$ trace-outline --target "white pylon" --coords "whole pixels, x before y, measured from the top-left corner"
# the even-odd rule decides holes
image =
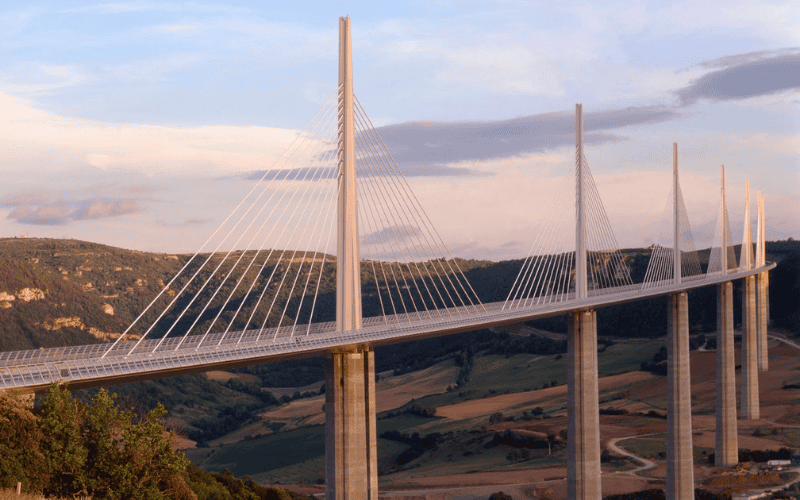
[[[353,120],[353,100],[352,63],[350,28],[350,17],[341,17],[340,22],[339,83],[341,87],[339,102],[339,132],[338,143],[339,165],[338,181],[339,185],[337,238],[338,242],[337,269],[337,308],[336,323],[338,332],[361,328],[362,321],[361,306],[359,241],[358,236],[355,149],[355,134]]]
[[[673,270],[674,282],[677,284],[681,282],[681,258],[680,239],[679,194],[678,163],[678,143],[673,143],[673,198],[674,234],[674,243]]]
[[[720,217],[721,225],[721,241],[720,260],[721,274],[728,274],[728,265],[729,227],[725,195],[725,170],[724,165],[721,165],[721,213]]]
[[[756,242],[756,248],[755,263],[757,267],[764,266],[766,262],[765,255],[765,248],[763,210],[763,199],[761,195],[761,191],[757,189],[757,219]]]
[[[751,269],[753,264],[753,255],[752,232],[750,216],[750,199],[749,180],[746,180],[745,193],[745,208],[744,221],[743,238],[740,259],[740,270],[745,271]]]
[[[576,170],[575,174],[576,190],[576,230],[575,281],[576,299],[580,300],[586,298],[588,294],[587,267],[586,245],[585,208],[585,199],[583,175],[584,175],[583,160],[584,155],[583,150],[583,121],[582,104],[576,104],[576,124],[575,128],[576,138]]]

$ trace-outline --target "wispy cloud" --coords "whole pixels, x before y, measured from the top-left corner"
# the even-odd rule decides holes
[[[789,53],[784,52],[776,56],[774,52],[757,52],[728,56],[703,63],[704,67],[721,68],[709,72],[694,81],[690,85],[676,91],[682,105],[690,105],[701,99],[715,101],[738,100],[756,96],[772,94],[792,89],[800,89],[800,50],[792,49]]]
[[[0,161],[9,166],[31,161],[31,156],[41,156],[49,158],[45,168],[52,169],[68,161],[69,168],[82,170],[89,166],[99,169],[137,171],[151,174],[181,171],[190,171],[194,174],[245,171],[272,164],[296,136],[295,131],[263,127],[173,127],[120,123],[105,123],[92,120],[68,118],[37,110],[27,101],[0,93],[0,106],[9,111],[0,116],[0,138],[12,141],[14,147],[0,149]]]
[[[116,200],[108,199],[92,199],[81,202],[77,209],[71,214],[72,220],[79,220],[105,218],[134,213],[141,211],[142,209],[137,201],[132,199],[120,199]]]
[[[367,246],[372,246],[385,249],[387,244],[393,249],[395,244],[401,243],[406,240],[412,240],[421,237],[423,233],[421,228],[415,226],[395,225],[394,226],[386,227],[361,236],[361,244]]]
[[[482,160],[515,156],[526,153],[539,152],[574,143],[574,114],[569,112],[534,115],[499,121],[441,123],[415,122],[379,127],[378,132],[397,161],[402,165],[445,165],[468,160]],[[679,118],[680,114],[677,110],[664,106],[633,107],[585,113],[585,142],[592,144],[619,141],[624,137],[606,131],[637,125],[658,123]]]
[[[196,227],[205,226],[210,224],[214,222],[214,220],[210,218],[191,218],[180,221],[171,221],[160,219],[154,221],[156,225],[160,227],[173,228],[179,228]]]
[[[6,218],[18,223],[29,225],[66,225],[74,221],[108,218],[140,212],[142,208],[136,199],[128,198],[117,199],[103,198],[77,199],[59,199],[51,200],[30,198],[18,195],[0,199],[0,207],[11,209]]]
[[[2,83],[5,90],[18,95],[27,96],[36,96],[45,95],[71,87],[87,83],[93,79],[89,72],[80,65],[54,65],[46,63],[31,62],[13,66],[9,68],[11,76],[4,79]]]

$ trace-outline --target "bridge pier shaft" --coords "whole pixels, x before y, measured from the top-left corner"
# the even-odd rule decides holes
[[[758,358],[758,367],[759,371],[767,371],[769,367],[768,354],[768,334],[769,312],[769,272],[761,272],[757,278],[757,304]]]
[[[326,423],[326,500],[377,500],[378,491],[377,472],[377,446],[375,404],[375,385],[374,354],[372,350],[366,349],[353,352],[327,354],[326,360],[326,396],[325,401]]]
[[[719,467],[730,467],[738,464],[738,442],[736,412],[735,366],[733,329],[733,294],[731,281],[718,285],[717,292],[717,338],[716,361],[717,375],[716,398],[716,432],[715,465]]]
[[[694,499],[691,399],[689,344],[688,325],[688,295],[685,291],[671,295],[670,300],[668,320],[668,353],[667,456],[666,496],[667,500]]]
[[[601,478],[599,420],[597,347],[596,312],[592,310],[573,313],[568,316],[568,448],[567,481],[567,494],[569,499],[582,500],[601,500]]]
[[[743,280],[742,303],[742,338],[741,361],[741,419],[758,419],[760,415],[758,376],[758,350],[756,296],[756,276],[748,276]]]

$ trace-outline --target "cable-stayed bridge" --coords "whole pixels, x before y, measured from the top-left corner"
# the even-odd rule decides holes
[[[742,416],[758,418],[758,370],[766,370],[767,272],[763,200],[758,192],[757,229],[753,244],[748,185],[741,251],[737,257],[730,235],[723,167],[716,228],[707,262],[701,263],[680,188],[677,145],[673,145],[673,185],[665,206],[663,234],[654,248],[643,282],[634,284],[626,257],[618,248],[583,149],[583,106],[576,106],[575,167],[565,174],[548,209],[530,231],[531,247],[504,301],[483,304],[436,229],[353,92],[349,19],[341,18],[339,88],[279,160],[259,180],[215,232],[114,343],[0,353],[0,390],[42,390],[54,382],[87,387],[309,356],[326,355],[326,481],[328,498],[378,498],[374,393],[374,346],[519,322],[561,314],[569,317],[569,443],[568,490],[571,498],[600,498],[600,459],[597,384],[596,308],[657,296],[670,295],[668,486],[669,498],[687,498],[693,494],[688,353],[688,289],[718,286],[718,465],[734,465],[737,460],[731,281],[745,280]]]

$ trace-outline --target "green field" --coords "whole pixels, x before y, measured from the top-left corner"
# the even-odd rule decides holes
[[[406,464],[397,464],[397,457],[411,447],[407,444],[385,439],[378,439],[379,466],[383,475],[390,470],[393,481],[414,476],[440,475],[444,466],[449,473],[548,466],[564,462],[563,449],[548,456],[545,452],[533,450],[531,458],[523,461],[509,461],[506,456],[515,449],[507,445],[487,446],[493,433],[482,434],[480,429],[488,424],[485,417],[460,420],[422,417],[394,410],[392,418],[386,418],[388,411],[378,416],[377,431],[379,436],[388,431],[398,431],[409,436],[416,432],[421,436],[436,432],[448,435],[444,441]],[[316,483],[324,477],[324,425],[289,431],[231,444],[188,451],[187,457],[209,471],[229,470],[238,476],[247,475],[264,482],[295,482]],[[425,407],[438,407],[478,398],[540,389],[554,381],[559,385],[566,384],[566,356],[517,354],[510,356],[485,355],[477,354],[475,358],[469,382],[450,392],[424,397],[408,404],[418,403]],[[620,342],[605,349],[598,357],[601,376],[639,369],[642,360],[650,359],[664,342],[655,340],[640,342]],[[542,404],[545,414],[558,411],[563,413],[561,401],[557,406]],[[651,443],[633,445],[645,447],[663,447],[663,441],[653,438]],[[523,412],[519,409],[510,414]]]
[[[476,355],[469,382],[450,392],[421,398],[415,402],[427,407],[436,407],[453,404],[472,399],[542,389],[546,384],[549,388],[554,380],[558,386],[567,383],[567,355],[553,355],[541,356],[526,354],[518,354],[509,357],[493,355]],[[625,372],[638,370],[642,361],[651,360],[654,353],[663,345],[663,341],[658,339],[638,342],[618,342],[598,354],[598,370],[601,377]]]
[[[202,448],[186,451],[187,458],[209,471],[218,472],[227,469],[237,476],[255,476],[265,472],[311,460],[324,455],[324,426],[315,426],[253,439],[228,445],[211,448]]]

